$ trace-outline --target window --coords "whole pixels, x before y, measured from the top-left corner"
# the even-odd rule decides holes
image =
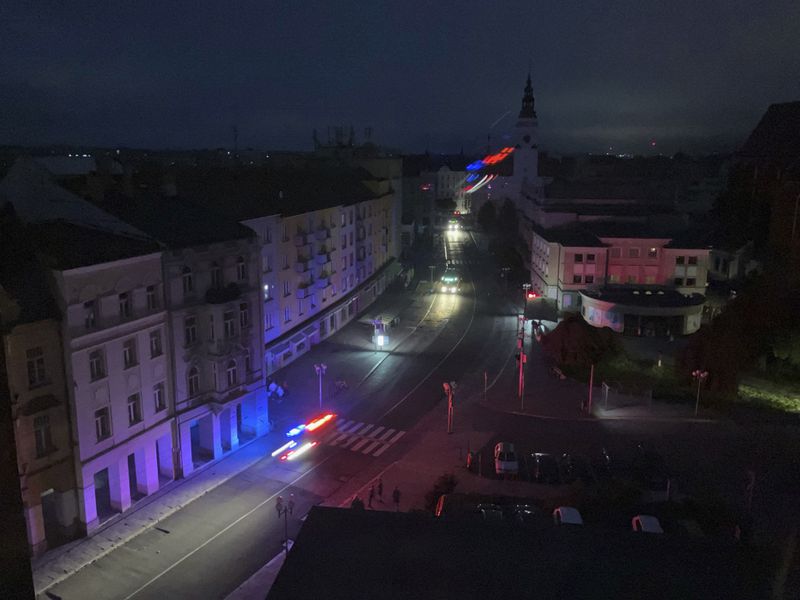
[[[687,278],[686,281],[686,286],[691,287],[697,286],[696,285],[696,278]]]
[[[129,396],[127,400],[128,415],[129,421],[129,427],[142,421],[141,401],[139,393],[136,393]]]
[[[89,354],[90,379],[94,381],[105,377],[106,373],[104,357],[102,350],[95,350]]]
[[[585,283],[588,284],[592,284],[594,280],[594,276],[592,275],[586,275],[585,278]]]
[[[248,327],[250,323],[249,318],[249,312],[247,303],[240,303],[239,308],[239,318],[240,328],[244,329],[244,328]]]
[[[351,210],[349,212],[349,223],[351,226],[353,222],[354,212],[355,211]],[[352,239],[352,235],[351,233],[351,237]],[[352,240],[351,238],[351,242],[352,244]]]
[[[698,257],[696,256],[689,256],[688,259],[688,264],[691,265],[697,265],[698,263]]]
[[[628,275],[627,278],[626,283],[630,284],[634,284],[637,283],[637,276],[635,275]]]
[[[247,280],[247,266],[244,257],[240,256],[237,259],[237,280],[242,282]]]
[[[272,271],[272,259],[271,255],[267,255],[265,256],[264,257],[264,273],[268,273]]]
[[[291,314],[290,307],[289,309],[288,307],[284,309],[284,321],[285,323],[290,321],[291,319]]]
[[[130,296],[128,293],[123,293],[118,295],[119,308],[119,312],[120,318],[125,319],[132,317],[132,308]]]
[[[188,393],[189,397],[196,396],[199,392],[200,388],[200,384],[199,371],[197,367],[193,367],[189,370],[187,379],[188,385]]]
[[[32,388],[46,383],[46,375],[43,350],[40,346],[26,351],[27,365],[27,371],[29,387]]]
[[[218,263],[214,262],[211,267],[211,288],[222,288],[222,270]]]
[[[274,317],[272,313],[273,312],[269,312],[265,314],[265,329],[268,330],[274,327]]]
[[[646,275],[648,276],[645,276],[645,283],[648,284],[654,284],[655,282],[655,276],[650,275]]]
[[[683,278],[675,278],[674,281],[674,285],[677,286],[683,286],[683,282],[684,282]]]
[[[252,364],[251,355],[249,351],[246,351],[244,359],[245,370],[247,374],[248,373],[252,371]]]
[[[343,270],[347,268],[347,258],[346,256],[342,258],[342,268]]]
[[[237,370],[236,361],[231,360],[227,363],[226,370],[226,374],[228,387],[231,387],[237,384],[238,379],[237,376]]]
[[[638,248],[629,248],[628,251],[628,257],[631,258],[639,258],[640,254],[640,249]]]
[[[609,283],[613,284],[615,283],[619,283],[620,279],[619,275],[615,274],[609,274]]]
[[[156,293],[156,286],[151,285],[146,287],[146,301],[148,310],[154,310],[158,308],[158,301]]]
[[[34,418],[34,434],[36,450],[36,457],[40,458],[52,452],[54,448],[52,443],[51,432],[48,415],[41,415]]]
[[[213,388],[215,391],[219,389],[218,382],[218,368],[216,363],[212,363],[212,376]]]
[[[210,315],[209,316],[209,340],[211,341],[215,341],[216,337],[215,336],[215,332],[214,315],[212,314]]]
[[[621,256],[621,248],[617,247],[612,247],[610,250],[610,257],[613,258],[620,258]]]
[[[596,255],[592,253],[586,255],[586,262],[589,263],[594,263],[596,259]]]
[[[282,223],[282,240],[283,242],[287,242],[289,240],[287,227],[286,223]]]
[[[157,384],[153,386],[153,397],[155,412],[159,412],[166,409],[166,401],[164,393],[164,383],[157,383]]]
[[[187,316],[184,321],[185,345],[190,345],[194,343],[197,339],[197,335],[196,318],[193,316]]]
[[[103,408],[96,410],[94,414],[95,418],[96,438],[98,443],[110,437],[111,435],[111,430],[110,411],[109,407],[103,407]]]
[[[352,267],[354,263],[354,253],[352,253],[350,254],[349,263],[350,267]]]
[[[234,336],[236,332],[235,328],[234,315],[233,311],[228,311],[223,314],[223,318],[224,334],[225,338],[230,338]]]
[[[194,291],[193,280],[193,276],[192,272],[190,268],[185,266],[182,270],[182,289],[184,295],[190,295]]]
[[[334,296],[336,295],[336,286],[335,284],[331,282],[331,295]]]
[[[283,284],[283,293],[284,297],[286,297],[290,295],[290,284],[288,281],[284,281]]]
[[[346,215],[343,211],[341,214],[341,226],[345,226],[346,224]]]
[[[265,231],[264,237],[266,245],[272,243],[272,230],[268,227]]]
[[[648,258],[657,258],[657,248],[653,247],[650,247],[648,251]]]
[[[354,240],[354,233],[351,231],[349,234],[349,243],[352,247]]]
[[[84,313],[85,325],[86,329],[94,329],[96,322],[95,302],[91,300],[84,303]]]
[[[264,284],[263,289],[264,301],[268,301],[272,299],[271,293],[271,289],[269,284]]]
[[[298,311],[298,315],[302,315],[304,314],[303,307],[303,303],[301,298],[297,303]]]
[[[573,275],[573,283],[580,284],[578,283],[582,283],[582,276],[580,275]]]
[[[344,249],[347,247],[347,236],[344,232],[341,236],[341,248]]]
[[[288,255],[283,254],[283,268],[284,270],[289,269],[289,259]]]
[[[685,257],[683,256],[676,256],[675,261],[676,265],[684,265],[685,263]]]
[[[135,339],[129,339],[124,342],[123,347],[123,360],[124,368],[128,368],[132,367],[136,365],[138,361],[137,360],[136,343]]]
[[[574,257],[574,262],[577,263],[582,263],[583,261],[583,254],[575,254]]]

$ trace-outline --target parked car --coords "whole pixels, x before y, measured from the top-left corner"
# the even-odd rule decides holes
[[[584,484],[589,485],[594,484],[596,480],[592,466],[585,457],[578,455],[571,455],[566,453],[559,456],[558,463],[561,480],[565,483],[571,483],[577,480],[581,480]]]
[[[554,509],[553,514],[553,520],[556,525],[583,525],[582,517],[579,511],[572,507],[561,506]]]
[[[532,463],[532,479],[537,482],[541,483],[556,484],[560,483],[560,479],[558,465],[556,460],[552,455],[544,453],[535,453],[531,455]]]
[[[481,515],[484,521],[492,522],[503,521],[503,513],[501,507],[495,504],[479,504],[477,508],[478,513]]]
[[[498,476],[503,476],[508,475],[517,476],[519,469],[519,465],[517,455],[513,444],[501,442],[495,445],[494,452],[495,471]]]
[[[533,523],[537,518],[541,511],[536,506],[525,504],[517,504],[510,507],[509,513],[511,518],[518,523],[525,524]]]
[[[657,517],[649,515],[637,515],[632,518],[631,523],[632,530],[635,532],[655,533],[662,534],[663,530]]]

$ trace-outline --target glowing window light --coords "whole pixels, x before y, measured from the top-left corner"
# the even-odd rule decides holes
[[[331,420],[336,414],[330,413],[312,421],[306,425],[306,430],[310,432],[315,430]]]
[[[297,445],[297,441],[291,440],[279,448],[275,450],[271,453],[271,456],[274,457],[283,452],[293,448]]]
[[[287,437],[293,437],[299,435],[302,431],[306,429],[306,424],[301,424],[289,430],[286,434]]]

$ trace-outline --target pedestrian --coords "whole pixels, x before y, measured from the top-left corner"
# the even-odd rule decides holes
[[[383,485],[382,478],[379,477],[379,478],[377,486],[377,490],[378,498],[380,503],[384,503],[382,495],[383,495]]]
[[[293,492],[290,496],[288,503],[288,508],[290,517],[293,513],[294,506],[295,504],[294,499],[294,495]]]
[[[278,516],[279,518],[282,514],[283,510],[283,500],[281,496],[278,496],[276,503],[276,508]]]
[[[372,503],[375,496],[375,489],[374,485],[371,485],[370,487],[368,501],[368,507],[372,509]]]
[[[396,512],[399,512],[399,506],[401,494],[399,489],[396,485],[395,487],[392,494],[393,500],[396,508]]]

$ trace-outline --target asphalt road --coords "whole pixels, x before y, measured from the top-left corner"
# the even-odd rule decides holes
[[[366,470],[377,470],[397,459],[415,442],[408,434],[378,458],[323,445],[301,460],[289,464],[266,458],[48,591],[63,599],[223,598],[280,551],[286,525],[291,539],[302,525],[299,519],[310,507],[346,487],[351,479]],[[375,369],[340,406],[340,417],[406,431],[442,399],[442,382],[457,380],[456,403],[458,411],[461,390],[482,389],[484,371],[492,376],[503,371],[515,346],[518,309],[499,294],[497,270],[476,247],[467,231],[444,235],[437,259],[443,270],[445,259],[456,262],[466,281],[459,295],[437,293],[410,319],[404,319],[405,338],[391,354],[352,353],[347,360],[364,360]],[[754,507],[768,507],[777,495],[787,499],[796,494],[797,474],[790,455],[795,449],[789,441],[776,446],[774,434],[766,445],[764,432],[723,423],[678,423],[614,421],[557,421],[507,415],[476,407],[470,412],[475,430],[498,432],[495,440],[514,442],[522,451],[565,452],[593,455],[603,447],[620,456],[643,440],[657,447],[681,476],[680,484],[688,490],[712,489],[731,498],[740,497],[743,470],[753,467],[760,472]],[[284,522],[275,511],[275,496],[295,494],[295,513]],[[336,344],[336,337],[323,343]]]

